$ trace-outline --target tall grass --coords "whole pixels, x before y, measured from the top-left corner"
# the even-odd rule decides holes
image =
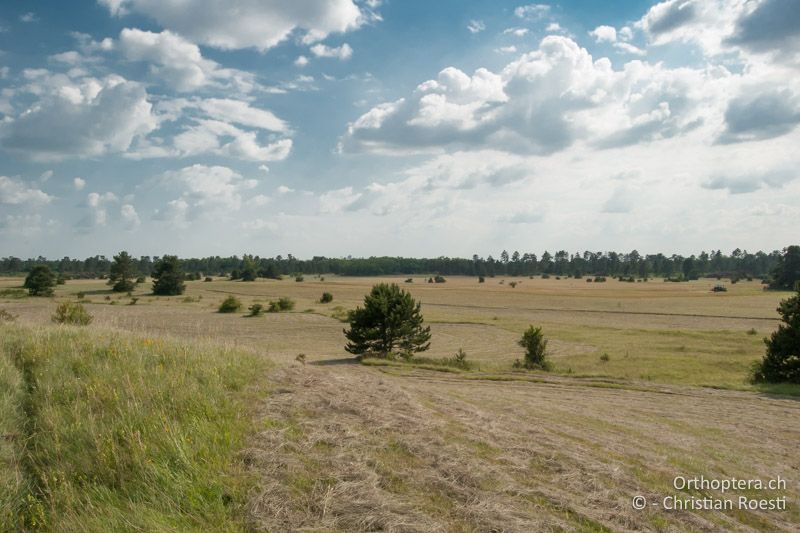
[[[100,334],[75,328],[34,329],[3,325],[0,329],[0,432],[17,437],[0,440],[1,467],[0,476],[0,530],[33,529],[66,531],[243,530],[244,524],[238,520],[249,481],[237,459],[237,451],[242,448],[250,423],[247,407],[258,390],[255,384],[265,366],[264,360],[252,354],[219,347],[184,344],[117,334]]]

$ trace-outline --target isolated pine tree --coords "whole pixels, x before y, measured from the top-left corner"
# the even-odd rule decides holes
[[[408,358],[415,353],[427,350],[430,345],[430,327],[423,327],[423,318],[421,314],[421,304],[416,302],[408,292],[400,289],[398,285],[381,283],[374,286],[364,301],[364,307],[351,311],[349,316],[350,330],[343,330],[348,342],[345,348],[348,352],[360,356],[368,356],[389,357],[396,353]]]
[[[774,289],[785,290],[789,290],[800,289],[800,250],[800,246],[794,245],[784,249],[784,254],[780,256],[779,260],[772,273],[773,278],[770,287]]]
[[[754,374],[755,381],[776,383],[783,382],[800,384],[800,287],[797,294],[781,302],[777,310],[781,316],[782,323],[772,335],[764,340],[767,347],[765,356],[761,362],[757,364]]]
[[[25,280],[23,287],[29,290],[29,295],[34,296],[52,296],[56,282],[56,276],[47,265],[35,265],[31,270]]]
[[[110,267],[109,284],[113,285],[112,290],[116,292],[129,292],[133,290],[135,286],[134,280],[135,276],[132,259],[126,251],[123,251],[113,257],[114,260]]]
[[[185,289],[184,280],[184,275],[181,268],[180,262],[177,256],[171,256],[167,255],[156,261],[152,275],[154,280],[153,287],[153,293],[157,295],[178,295],[183,293]]]

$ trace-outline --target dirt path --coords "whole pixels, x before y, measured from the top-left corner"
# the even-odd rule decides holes
[[[274,392],[263,407],[264,427],[246,456],[262,480],[259,492],[252,497],[250,513],[256,528],[271,531],[306,529],[317,531],[545,531],[549,530],[796,531],[800,520],[798,492],[800,473],[796,452],[800,434],[800,402],[745,393],[662,386],[641,390],[606,388],[610,384],[556,377],[545,382],[470,380],[449,374],[421,372],[400,375],[351,364],[329,364],[286,367],[274,376]],[[783,478],[789,481],[785,491],[747,492],[751,498],[788,497],[788,511],[667,511],[654,507],[633,511],[630,500],[637,494],[659,504],[668,495],[691,496],[671,487],[674,476],[713,478]],[[693,491],[693,496],[722,496],[718,491]]]

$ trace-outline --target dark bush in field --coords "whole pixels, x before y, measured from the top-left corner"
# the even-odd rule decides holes
[[[525,349],[524,359],[521,363],[518,359],[513,366],[520,368],[550,370],[551,365],[546,356],[547,341],[544,337],[541,327],[535,327],[531,325],[523,334],[522,338],[517,343]]]
[[[727,288],[725,286],[721,285],[716,285],[711,289],[713,293],[714,292],[727,292]]]
[[[287,297],[282,297],[275,301],[270,301],[269,306],[267,311],[271,313],[280,312],[290,311],[294,309],[295,305],[294,301]]]
[[[424,321],[421,312],[421,304],[415,301],[408,292],[402,290],[395,284],[380,283],[374,286],[369,294],[365,297],[364,306],[350,312],[349,317],[350,329],[344,331],[348,342],[345,348],[348,352],[360,356],[374,356],[388,358],[397,352],[405,358],[410,358],[414,353],[427,350],[430,346],[430,328],[422,326]]]
[[[437,283],[445,283],[446,281],[446,280],[443,276],[439,275],[436,275],[434,278],[434,282]]]
[[[183,294],[185,290],[184,276],[179,259],[175,255],[169,256],[169,255],[161,258],[155,263],[152,275],[153,281],[153,294],[170,296]]]
[[[24,281],[23,287],[28,290],[30,296],[52,296],[56,282],[56,277],[47,265],[35,265],[32,269]]]
[[[797,294],[781,302],[778,310],[782,322],[769,338],[763,339],[767,347],[764,359],[755,365],[753,371],[753,381],[776,383],[783,382],[800,384],[800,289],[798,289]]]
[[[262,304],[258,303],[254,303],[247,309],[251,312],[249,316],[260,316],[264,311],[264,307]]]
[[[232,313],[236,312],[240,310],[242,306],[241,302],[235,297],[231,295],[226,298],[220,305],[218,309],[218,313]]]
[[[79,325],[87,325],[91,323],[93,318],[80,303],[65,302],[58,305],[54,314],[51,318],[53,322],[60,324]]]
[[[329,303],[333,301],[333,296],[332,294],[328,292],[324,292],[321,297],[319,301],[324,304]]]

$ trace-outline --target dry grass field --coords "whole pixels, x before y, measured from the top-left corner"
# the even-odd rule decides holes
[[[627,283],[610,280],[602,284],[570,279],[487,278],[482,285],[473,278],[449,278],[445,284],[427,284],[424,278],[347,278],[306,276],[306,281],[190,282],[183,297],[150,297],[147,283],[130,297],[110,293],[102,281],[71,281],[57,289],[55,298],[14,298],[20,279],[0,278],[0,307],[16,315],[19,325],[46,325],[58,301],[84,296],[83,301],[96,319],[89,328],[225,345],[258,354],[275,363],[267,377],[269,393],[256,408],[255,429],[242,457],[256,480],[247,505],[247,527],[269,531],[561,531],[717,531],[796,531],[800,525],[800,463],[796,457],[800,431],[800,391],[792,387],[756,388],[747,381],[749,366],[763,354],[762,338],[777,326],[776,304],[789,293],[764,292],[756,281],[729,285],[727,293],[711,293],[716,281]],[[342,316],[360,303],[371,285],[379,281],[396,281],[418,298],[433,333],[430,357],[448,357],[462,347],[477,368],[468,372],[435,372],[407,366],[362,366],[345,353]],[[634,511],[630,499],[639,494],[658,504],[664,496],[723,496],[716,490],[677,490],[671,486],[675,476],[714,478],[786,479],[785,490],[726,493],[727,497],[787,498],[787,510],[669,511],[653,506]],[[556,369],[551,373],[511,371],[512,362],[523,355],[516,342],[528,324],[542,325]],[[298,302],[293,312],[245,317],[247,306],[287,296]],[[218,303],[232,293],[245,304],[241,313],[217,314]],[[333,303],[317,303],[323,290],[334,294]],[[305,366],[294,360],[305,353]]]

